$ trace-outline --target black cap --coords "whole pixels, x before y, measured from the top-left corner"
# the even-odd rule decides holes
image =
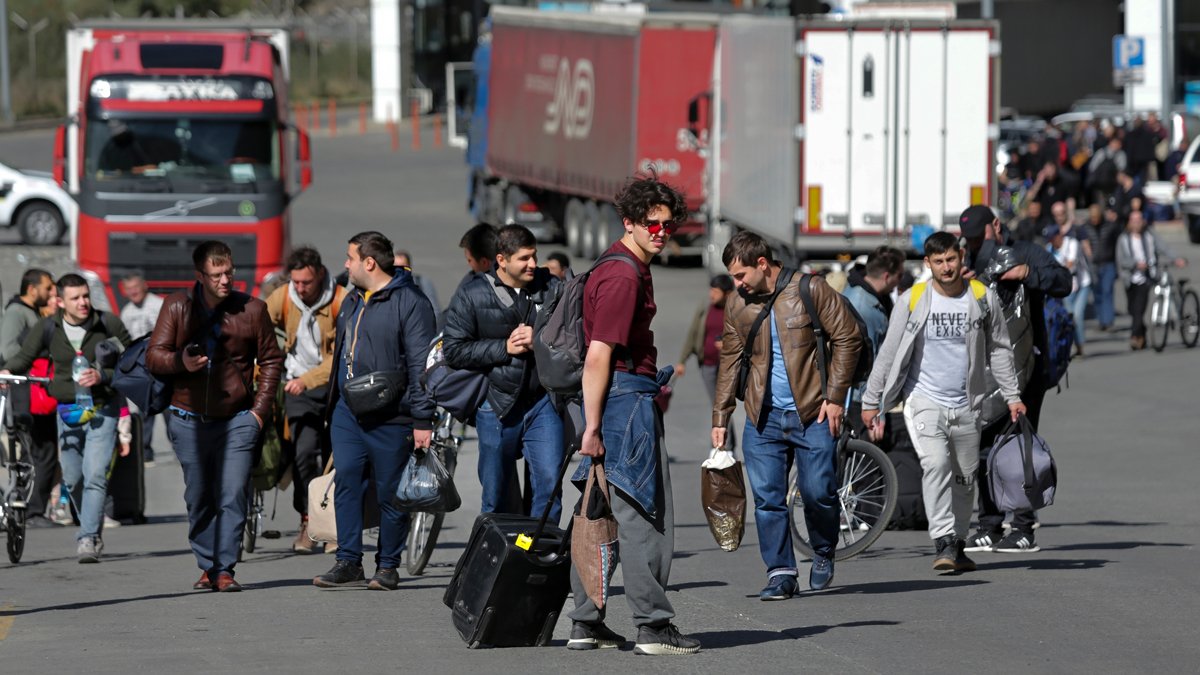
[[[996,219],[996,215],[989,207],[982,205],[973,205],[964,210],[959,218],[961,234],[968,239],[976,239],[983,236],[987,227]]]
[[[710,288],[717,288],[726,293],[730,292],[734,290],[734,286],[732,278],[728,275],[721,274],[712,277],[710,284]]]

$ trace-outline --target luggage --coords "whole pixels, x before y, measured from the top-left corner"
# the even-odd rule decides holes
[[[308,485],[309,507],[309,519],[307,529],[308,536],[314,542],[337,542],[337,533],[334,488],[335,472],[331,455],[322,474],[312,479]],[[380,516],[374,481],[368,481],[368,488],[363,500],[364,514],[363,518],[364,530],[379,526]],[[302,489],[299,485],[294,489]]]
[[[173,393],[173,387],[170,381],[158,377],[150,372],[146,365],[145,357],[150,336],[143,336],[132,343],[124,350],[114,370],[111,386],[132,401],[138,409],[150,415],[156,415],[164,411],[169,407]]]
[[[470,648],[495,647],[543,646],[548,645],[570,589],[571,559],[569,553],[569,533],[547,522],[551,503],[547,503],[540,519],[521,515],[485,513],[477,517],[465,550],[458,562],[442,600],[451,609],[453,626]],[[561,492],[561,483],[571,459],[569,453],[564,459],[555,496]]]
[[[486,373],[452,368],[446,363],[443,352],[443,334],[439,334],[432,341],[426,363],[426,369],[422,377],[422,386],[436,405],[446,410],[458,421],[473,425],[478,411],[485,402],[489,389],[489,383]]]
[[[611,578],[618,556],[618,525],[612,513],[608,485],[603,464],[594,462],[590,467],[583,495],[572,520],[571,555],[582,585],[597,608],[603,609],[609,595]]]
[[[1044,440],[1033,431],[1032,425],[1023,414],[998,437],[990,452],[988,459],[988,480],[994,502],[1001,511],[1037,510],[1054,503],[1057,479],[1056,464]]]
[[[896,471],[898,485],[896,506],[887,529],[924,531],[929,527],[923,501],[922,482],[923,470],[901,414],[888,412],[886,453]]]
[[[130,454],[122,458],[119,453],[119,445],[114,452],[108,478],[108,493],[112,499],[112,517],[120,521],[141,524],[146,522],[145,512],[146,494],[145,486],[143,445],[144,433],[144,421],[141,415],[133,414],[130,419],[132,437]]]

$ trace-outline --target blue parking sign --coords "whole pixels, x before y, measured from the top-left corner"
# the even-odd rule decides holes
[[[1116,35],[1113,39],[1113,68],[1117,70],[1126,70],[1144,67],[1145,61],[1144,38],[1124,35]]]

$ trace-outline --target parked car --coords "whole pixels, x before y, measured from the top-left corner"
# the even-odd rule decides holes
[[[1200,149],[1200,136],[1197,136],[1190,144],[1181,161],[1177,181],[1177,198],[1180,209],[1186,222],[1189,239],[1192,243],[1200,244]]]
[[[15,169],[0,163],[0,226],[17,228],[23,243],[31,245],[54,245],[59,243],[76,217],[77,209],[76,204],[66,192],[56,184],[49,172]]]

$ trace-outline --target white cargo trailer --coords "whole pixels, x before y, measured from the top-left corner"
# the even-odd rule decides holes
[[[957,231],[957,215],[969,205],[994,202],[994,144],[998,136],[998,27],[995,22],[962,20],[895,20],[797,21],[779,18],[729,17],[721,21],[714,79],[714,125],[721,130],[709,157],[709,207],[714,219],[711,253],[717,253],[735,227],[759,232],[800,259],[828,259],[839,254],[863,252],[885,243],[910,248],[915,225]]]

